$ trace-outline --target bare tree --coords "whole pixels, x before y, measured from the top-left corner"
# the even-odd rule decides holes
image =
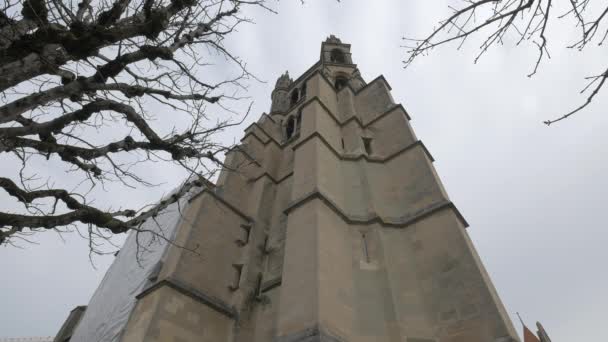
[[[137,230],[145,220],[153,217],[196,187],[208,187],[208,180],[221,165],[217,157],[229,147],[216,143],[213,135],[239,121],[231,119],[238,89],[244,87],[242,81],[250,77],[243,62],[226,48],[224,41],[240,23],[249,21],[240,14],[246,5],[266,8],[264,1],[215,0],[5,0],[0,17],[0,160],[1,164],[20,163],[13,173],[2,171],[0,186],[21,209],[14,209],[5,201],[0,208],[0,243],[14,243],[15,239],[26,239],[28,235],[44,230],[69,231],[76,227],[86,227],[88,239],[103,238],[133,229]],[[115,209],[95,205],[95,190],[113,183],[125,187],[152,186],[141,172],[143,166],[158,162],[175,164],[187,171],[188,180],[168,197],[149,201],[155,204],[139,208]],[[167,118],[175,118],[175,127],[167,127]],[[154,125],[157,117],[163,117],[163,125]],[[91,242],[92,252],[99,252],[95,243]],[[188,119],[179,121],[179,115]]]
[[[459,0],[460,6],[451,7],[453,14],[440,22],[438,26],[424,39],[403,38],[406,42],[407,58],[404,62],[406,69],[418,57],[427,53],[436,47],[450,43],[457,43],[460,49],[466,40],[476,35],[481,35],[483,39],[476,61],[492,46],[504,43],[506,36],[510,34],[516,37],[516,45],[526,42],[535,45],[539,52],[529,77],[536,74],[542,61],[549,57],[547,32],[558,23],[569,26],[572,22],[580,31],[580,37],[566,48],[582,51],[590,45],[596,44],[601,45],[605,42],[608,35],[608,4],[589,0],[563,0],[562,3],[568,8],[562,13],[554,13],[555,0]],[[580,93],[588,93],[586,101],[569,112],[555,119],[544,121],[547,126],[562,120],[580,111],[589,105],[603,87],[608,77],[608,67],[598,74],[587,77],[588,82]]]

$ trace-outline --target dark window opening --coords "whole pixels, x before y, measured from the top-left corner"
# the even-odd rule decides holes
[[[301,126],[302,116],[302,109],[300,109],[296,117],[296,124],[297,130],[299,130]]]
[[[345,55],[343,51],[337,48],[334,49],[330,51],[330,61],[334,63],[345,63]]]
[[[232,264],[233,267],[235,271],[234,275],[233,284],[229,285],[228,287],[231,291],[235,291],[239,289],[240,287],[241,276],[243,267],[243,264]]]
[[[365,262],[369,263],[370,262],[370,258],[368,244],[366,237],[367,237],[365,232],[361,232],[363,249],[363,253],[365,258]]]
[[[269,245],[269,237],[267,234],[264,239],[264,242],[262,246],[262,253],[266,255],[269,254],[270,254],[271,251]]]
[[[306,83],[303,83],[303,84],[300,90],[300,98],[305,99],[306,97],[307,91],[306,87]]]
[[[362,138],[363,142],[364,148],[366,152],[368,155],[372,154],[372,140],[373,139],[364,137]]]
[[[295,105],[298,102],[299,98],[299,94],[298,89],[294,89],[292,92],[291,97],[291,106]]]
[[[259,273],[257,277],[256,284],[254,292],[255,293],[255,297],[257,300],[261,299],[262,291],[262,285],[263,277],[262,273]]]
[[[289,118],[286,127],[286,133],[287,139],[291,138],[292,134],[293,135],[295,128],[295,124],[293,116]]]
[[[240,227],[245,231],[244,238],[235,240],[235,243],[240,247],[242,247],[248,244],[249,242],[250,235],[251,229],[251,225],[249,225],[241,224]]]
[[[340,90],[346,86],[348,82],[348,81],[345,77],[341,76],[337,76],[335,80],[334,86],[336,90]]]

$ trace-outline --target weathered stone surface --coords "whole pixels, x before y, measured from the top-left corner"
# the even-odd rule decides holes
[[[366,84],[352,60],[349,45],[334,37],[322,44],[321,59],[301,76],[293,80],[287,75],[281,76],[272,95],[272,110],[246,129],[240,146],[228,153],[225,164],[238,168],[238,172],[223,170],[215,189],[208,189],[193,199],[177,235],[177,244],[197,250],[198,254],[172,246],[162,263],[157,282],[142,295],[123,336],[123,341],[304,342],[462,342],[517,341],[517,336],[465,229],[467,224],[447,195],[432,165],[433,157],[413,133],[406,110],[394,102],[387,81],[381,76]]]

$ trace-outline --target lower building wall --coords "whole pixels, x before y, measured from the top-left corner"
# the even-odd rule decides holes
[[[276,325],[279,303],[280,285],[260,294],[257,298],[253,299],[240,313],[234,341],[243,342],[274,342],[276,335]]]
[[[227,342],[232,340],[234,325],[233,319],[203,303],[168,286],[161,286],[140,299],[127,326],[126,332],[122,339],[123,342],[184,342],[188,341],[207,342]]]
[[[148,329],[153,319],[157,312],[158,303],[160,299],[159,294],[154,294],[138,300],[131,314],[124,331],[121,341],[145,341],[148,331]]]
[[[404,229],[381,229],[380,236],[384,251],[394,303],[401,331],[408,337],[447,342],[516,340],[517,336],[500,301],[496,296],[491,281],[468,243],[465,229],[452,210],[442,210]]]
[[[404,228],[389,228],[376,223],[364,225],[350,224],[321,200],[313,200],[292,211],[289,216],[286,263],[280,300],[278,341],[306,341],[379,342],[407,341],[426,342],[506,342],[517,341],[517,336],[491,282],[471,245],[464,227],[456,213],[450,208],[440,210]]]
[[[318,298],[318,257],[317,250],[318,236],[317,231],[318,220],[316,208],[319,204],[315,201],[311,201],[288,215],[287,234],[285,245],[285,255],[283,269],[281,291],[277,324],[277,335],[281,337],[297,334],[317,324],[319,311]]]

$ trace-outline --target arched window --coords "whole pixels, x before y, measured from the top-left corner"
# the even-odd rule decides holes
[[[297,88],[293,90],[291,94],[291,106],[295,105],[298,102],[299,98],[299,92]]]
[[[335,79],[335,81],[334,86],[336,90],[340,90],[346,86],[348,82],[348,80],[346,77],[342,76],[337,76]]]
[[[293,116],[290,116],[287,122],[286,129],[286,135],[287,139],[291,138],[292,134],[293,135],[295,128],[295,121]]]
[[[345,63],[345,56],[343,51],[337,48],[334,49],[330,51],[330,61],[334,63]]]

